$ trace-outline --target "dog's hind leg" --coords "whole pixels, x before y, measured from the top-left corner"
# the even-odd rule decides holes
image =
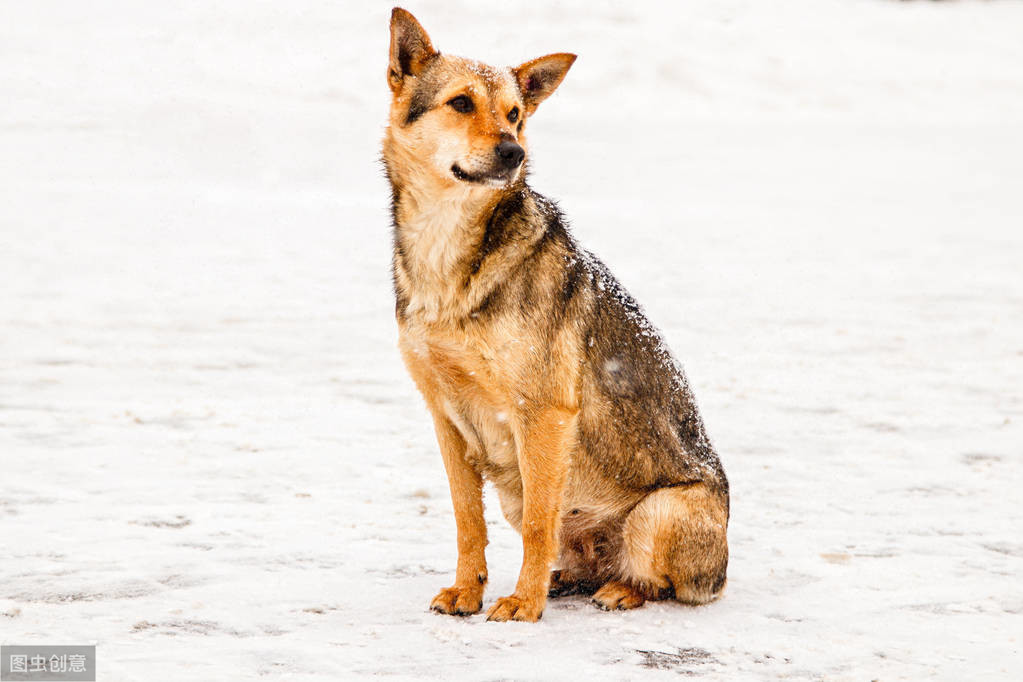
[[[725,586],[728,556],[727,539],[727,500],[703,482],[674,487],[660,488],[650,493],[628,514],[623,525],[619,570],[620,579],[610,581],[594,594],[593,601],[602,608],[613,609],[633,608],[642,604],[645,599],[657,599],[672,596],[683,603],[702,604],[717,598]]]

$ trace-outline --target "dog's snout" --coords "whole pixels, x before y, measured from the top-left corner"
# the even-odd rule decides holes
[[[495,150],[500,163],[506,168],[511,169],[518,167],[524,159],[525,153],[522,147],[514,141],[503,141],[496,146]]]

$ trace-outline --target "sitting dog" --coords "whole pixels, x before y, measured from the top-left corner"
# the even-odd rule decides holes
[[[549,596],[586,592],[604,609],[630,609],[649,599],[673,598],[693,605],[716,599],[726,583],[729,488],[725,473],[708,437],[682,369],[637,304],[599,260],[576,243],[556,205],[526,184],[527,122],[562,81],[576,56],[554,53],[509,69],[439,53],[414,16],[397,7],[392,13],[387,81],[393,96],[382,156],[392,189],[394,285],[401,354],[431,414],[449,482],[457,529],[458,560],[455,583],[432,599],[432,609],[451,615],[479,612],[488,575],[482,489],[485,479],[495,484],[504,516],[522,536],[523,560],[515,592],[496,601],[488,611],[488,620],[537,621]]]

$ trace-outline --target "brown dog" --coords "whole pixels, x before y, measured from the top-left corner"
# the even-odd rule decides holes
[[[487,576],[482,488],[484,478],[495,484],[505,517],[522,535],[524,558],[515,594],[498,599],[488,612],[488,619],[537,621],[550,595],[589,591],[602,608],[634,608],[648,600],[671,597],[687,603],[704,603],[718,596],[726,582],[729,499],[727,478],[709,440],[683,372],[641,310],[599,260],[575,243],[554,203],[533,191],[525,182],[526,121],[561,82],[576,56],[556,53],[510,68],[498,68],[437,52],[421,25],[405,10],[392,11],[388,82],[393,96],[382,154],[393,192],[394,244],[393,271],[401,353],[431,413],[448,477],[458,532],[458,560],[455,584],[436,595],[431,608],[451,615],[479,612]]]

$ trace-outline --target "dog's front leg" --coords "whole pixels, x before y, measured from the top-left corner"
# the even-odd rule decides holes
[[[487,580],[485,550],[487,535],[482,498],[482,477],[469,464],[466,459],[467,444],[450,420],[440,414],[435,414],[434,418],[437,437],[448,477],[457,529],[458,558],[455,585],[440,591],[431,603],[431,609],[444,613],[458,615],[468,615],[478,612],[482,605],[482,597]]]
[[[523,512],[521,529],[523,545],[523,561],[516,589],[512,595],[501,598],[488,610],[488,620],[502,621],[513,620],[535,622],[541,617],[546,602],[550,577],[550,568],[558,554],[558,527],[563,491],[570,458],[571,444],[574,440],[575,412],[561,409],[549,409],[529,418],[523,430],[518,460],[523,489]]]

